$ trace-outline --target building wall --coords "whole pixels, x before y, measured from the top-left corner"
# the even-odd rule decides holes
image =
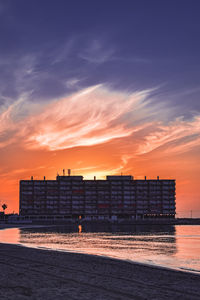
[[[48,215],[63,214],[74,217],[80,216],[85,217],[93,216],[106,217],[116,216],[122,218],[131,217],[135,218],[161,217],[175,217],[175,180],[134,180],[132,176],[107,176],[107,180],[83,180],[83,176],[57,176],[57,180],[20,180],[20,214],[23,215]]]

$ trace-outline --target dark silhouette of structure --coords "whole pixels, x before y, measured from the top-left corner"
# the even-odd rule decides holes
[[[93,180],[83,180],[83,176],[70,176],[70,170],[67,177],[63,171],[63,176],[57,175],[56,180],[41,180],[20,180],[20,215],[25,216],[42,216],[60,215],[67,219],[81,218],[84,219],[109,219],[113,220],[122,219],[171,218],[175,218],[175,180],[161,179],[157,176],[157,180],[153,179],[136,180],[131,176],[107,176],[106,180],[96,180],[95,176]]]

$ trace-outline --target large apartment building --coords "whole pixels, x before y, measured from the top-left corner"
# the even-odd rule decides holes
[[[128,218],[132,219],[145,218],[175,218],[175,180],[161,179],[152,179],[136,180],[131,176],[107,176],[105,180],[84,180],[82,176],[58,176],[55,180],[32,180],[20,180],[20,215],[27,216],[32,216],[37,215],[44,216],[61,215],[68,219],[78,218],[93,219],[113,219]]]

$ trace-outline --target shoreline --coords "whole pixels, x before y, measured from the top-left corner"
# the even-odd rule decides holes
[[[52,227],[56,227],[59,225],[52,225],[36,224],[16,224],[18,223],[14,224],[16,223],[12,224],[4,224],[0,223],[0,230],[8,229],[17,228],[37,228]]]
[[[40,250],[49,252],[54,251],[52,252],[57,252],[69,254],[82,255],[91,257],[104,258],[102,259],[115,260],[121,262],[127,262],[127,263],[136,265],[141,266],[145,266],[149,267],[153,269],[161,269],[177,272],[183,273],[192,274],[199,276],[200,276],[200,271],[193,269],[169,267],[165,265],[162,265],[145,262],[136,261],[123,258],[109,256],[98,254],[90,254],[85,252],[79,252],[70,250],[58,249],[60,248],[55,249],[44,247],[43,246],[39,247],[35,247],[24,244],[18,243],[10,243],[0,242],[0,244],[7,245],[12,245],[14,246],[27,248],[36,250]]]
[[[176,226],[180,225],[189,226],[199,226],[200,224],[200,219],[195,219],[192,221],[183,221],[183,220],[169,223],[167,222],[140,222],[142,221],[136,222],[118,222],[98,221],[80,221],[82,220],[75,222],[45,222],[19,223],[21,222],[13,223],[15,222],[10,223],[6,222],[7,223],[1,223],[0,221],[0,230],[2,229],[17,228],[34,228],[47,227],[68,226],[95,226],[101,228],[102,228],[102,226],[132,226],[139,226],[137,227],[144,226]]]
[[[31,248],[36,250],[53,251],[76,254],[92,256],[99,257],[106,259],[112,259],[126,262],[131,264],[135,264],[142,265],[154,268],[159,268],[173,271],[178,272],[184,272],[197,275],[198,277],[200,274],[200,270],[185,267],[173,266],[174,265],[169,266],[166,264],[161,264],[148,261],[133,260],[126,258],[121,258],[117,256],[112,256],[100,254],[91,254],[83,251],[78,252],[74,250],[58,248],[54,249],[50,247],[38,247],[27,244],[20,243],[14,242],[0,241],[0,244],[11,245],[15,245],[20,247]],[[62,225],[46,225],[42,224],[38,225],[34,224],[1,224],[0,222],[0,232],[1,230],[12,229],[22,229],[47,228],[45,227],[51,228],[56,227]],[[70,226],[70,224],[66,224],[66,226]]]
[[[18,226],[29,225],[41,225],[45,226],[60,225],[111,225],[150,225],[148,226],[155,225],[159,225],[157,226],[164,225],[200,225],[200,218],[191,218],[159,219],[137,219],[139,220],[131,219],[133,220],[127,219],[121,219],[113,221],[109,220],[92,220],[80,219],[68,220],[60,219],[59,215],[59,219],[53,218],[55,219],[49,220],[45,219],[45,215],[43,220],[42,218],[41,220],[38,215],[38,219],[29,219],[24,221],[22,220],[17,220],[19,221],[14,220],[10,220],[0,221],[0,229],[2,224],[2,226],[15,226],[20,225]]]
[[[135,262],[131,262],[113,258],[91,255],[34,248],[30,248],[22,245],[6,244],[0,244],[0,269],[2,277],[0,288],[0,295],[1,299],[26,299],[28,295],[30,299],[94,299],[164,299],[181,297],[181,299],[199,299],[200,291],[199,283],[200,279],[199,275],[185,271],[174,270],[158,266],[153,266]]]
[[[81,252],[67,250],[61,249],[54,249],[43,247],[34,247],[23,244],[18,244],[4,243],[2,244],[11,245],[15,245],[21,247],[29,248],[37,250],[48,251],[59,252],[69,254],[67,253],[73,254],[89,256],[89,257],[93,256],[99,258],[99,257],[105,259],[117,261],[122,262],[127,262],[127,263],[136,265],[141,266],[146,266],[151,268],[154,269],[168,270],[171,271],[184,273],[198,275],[196,276],[200,276],[200,271],[191,269],[181,268],[183,269],[179,268],[168,267],[164,265],[154,264],[145,262],[141,262],[127,259],[109,256],[97,254],[92,254]]]

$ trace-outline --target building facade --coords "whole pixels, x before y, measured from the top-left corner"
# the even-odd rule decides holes
[[[152,179],[136,180],[131,176],[107,176],[105,180],[84,180],[82,176],[58,176],[55,180],[20,180],[20,215],[26,216],[37,215],[45,216],[54,215],[61,215],[67,218],[104,219],[121,219],[128,218],[132,219],[145,218],[174,218],[176,210],[175,203],[175,180]]]

